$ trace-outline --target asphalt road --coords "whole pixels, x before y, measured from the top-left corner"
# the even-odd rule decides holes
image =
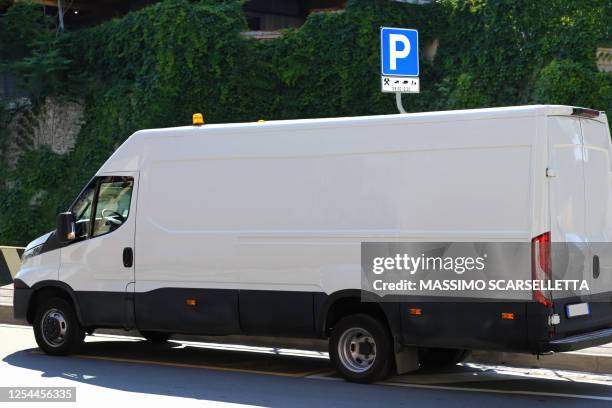
[[[325,353],[309,351],[194,342],[172,342],[164,346],[151,345],[137,338],[98,335],[88,336],[80,354],[69,357],[53,357],[42,354],[36,347],[31,328],[22,326],[0,325],[0,386],[22,387],[31,386],[57,386],[76,387],[78,406],[135,406],[142,407],[167,405],[230,406],[235,405],[269,407],[351,407],[406,406],[424,408],[490,406],[500,408],[532,405],[538,407],[612,407],[612,375],[592,375],[574,372],[473,365],[459,366],[445,373],[415,374],[396,377],[380,384],[370,385],[351,384],[337,378],[331,369]]]

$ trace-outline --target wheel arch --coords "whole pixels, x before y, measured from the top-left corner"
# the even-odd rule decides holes
[[[31,324],[33,323],[37,305],[44,299],[52,296],[56,296],[64,298],[72,304],[75,310],[79,324],[83,325],[83,321],[77,299],[73,289],[67,284],[65,282],[52,280],[39,281],[30,288],[34,291],[33,292],[28,305],[27,314],[27,321]]]
[[[397,303],[385,302],[362,302],[363,291],[358,289],[347,289],[335,292],[328,296],[322,304],[316,317],[316,330],[318,335],[323,338],[329,337],[330,331],[334,324],[342,318],[351,314],[364,313],[380,319],[388,328],[395,339],[401,331],[401,324],[399,316],[399,306]]]

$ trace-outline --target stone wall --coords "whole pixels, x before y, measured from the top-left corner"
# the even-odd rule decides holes
[[[598,69],[602,72],[612,72],[612,48],[608,48],[600,47],[597,51],[596,57]]]
[[[38,108],[34,108],[29,104],[22,104],[21,108],[16,108],[15,113],[8,126],[8,140],[6,153],[9,165],[14,166],[20,157],[27,152],[43,146],[49,146],[56,154],[64,154],[70,151],[74,146],[83,122],[84,104],[80,101],[68,101],[51,98],[47,98]]]

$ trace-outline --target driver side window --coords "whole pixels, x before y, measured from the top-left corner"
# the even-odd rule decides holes
[[[134,181],[132,177],[106,177],[101,179],[97,191],[97,198],[95,208],[95,216],[93,222],[93,237],[99,236],[113,231],[121,226],[128,218]]]
[[[94,203],[94,198],[97,185],[97,181],[94,180],[85,188],[79,197],[72,206],[71,210],[74,215],[76,228],[75,227],[76,238],[79,239],[87,238],[89,236],[91,216]]]

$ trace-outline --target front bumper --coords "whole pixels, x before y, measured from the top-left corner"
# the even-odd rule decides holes
[[[29,288],[15,288],[13,298],[13,312],[15,320],[20,320],[27,321],[28,310],[31,298],[33,293],[33,289]]]
[[[590,347],[593,347],[609,343],[612,343],[612,328],[611,328],[570,336],[565,338],[551,341],[546,343],[544,349],[557,352],[565,352],[578,350]]]

